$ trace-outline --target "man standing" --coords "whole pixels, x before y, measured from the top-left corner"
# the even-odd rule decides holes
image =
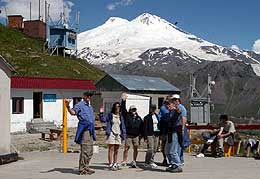
[[[185,122],[186,124],[186,110],[180,103],[179,99],[179,95],[173,95],[173,99],[170,102],[170,106],[168,134],[168,142],[166,148],[167,157],[169,161],[169,166],[166,170],[166,171],[173,172],[181,172],[183,171],[181,167],[182,164],[183,154],[181,156],[179,152],[182,146],[183,141],[182,136],[184,129],[182,124]]]
[[[154,157],[156,153],[158,145],[159,135],[158,121],[158,117],[156,113],[156,105],[154,104],[152,104],[150,108],[150,112],[148,115],[144,117],[144,139],[147,144],[147,150],[145,158],[145,162],[149,167],[153,168],[157,168],[157,166],[154,161]]]
[[[126,166],[127,162],[128,154],[131,144],[133,145],[133,161],[131,162],[131,166],[132,168],[136,168],[137,167],[136,162],[138,153],[139,141],[139,137],[142,136],[143,130],[143,122],[142,118],[138,115],[136,106],[135,105],[131,105],[129,109],[129,112],[127,112],[126,105],[127,94],[122,94],[122,101],[121,106],[122,114],[125,120],[126,133],[126,137],[125,146],[123,154],[123,161],[121,162],[123,166]]]
[[[168,130],[167,132],[168,126],[168,119],[170,105],[169,101],[170,99],[169,95],[166,100],[165,100],[163,105],[161,106],[160,111],[158,115],[159,124],[160,134],[160,141],[161,143],[160,148],[163,155],[163,160],[162,164],[163,166],[167,166],[168,165],[166,156],[165,151],[165,147],[167,142],[167,138]]]
[[[94,124],[95,122],[95,118],[93,109],[91,105],[90,104],[90,100],[93,95],[93,93],[89,92],[85,92],[83,95],[83,101],[82,101],[78,103],[72,108],[70,108],[69,104],[71,101],[70,99],[66,99],[65,101],[68,112],[72,115],[76,115],[79,121],[77,130],[75,138],[75,142],[80,145],[81,150],[80,154],[79,165],[79,169],[80,175],[90,175],[94,173],[95,173],[95,171],[90,169],[89,166],[90,161],[93,155],[93,140],[96,140],[95,128]]]
[[[176,102],[177,108],[181,111],[181,115],[179,115],[177,123],[177,128],[180,129],[181,129],[178,134],[179,147],[178,148],[178,153],[180,157],[181,166],[185,165],[184,164],[184,159],[183,152],[184,148],[188,146],[190,143],[189,138],[187,132],[186,124],[187,122],[187,111],[186,109],[181,103],[180,95],[176,94],[175,94],[172,96],[174,101]],[[187,144],[188,142],[189,144]]]

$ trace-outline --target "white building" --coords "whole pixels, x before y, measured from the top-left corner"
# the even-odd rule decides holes
[[[11,110],[11,132],[26,131],[26,123],[30,122],[34,119],[39,118],[45,121],[53,121],[58,127],[62,124],[63,118],[63,99],[66,98],[73,99],[73,104],[71,103],[71,107],[81,100],[83,92],[95,90],[95,87],[92,81],[86,80],[63,79],[53,78],[41,78],[19,77],[12,77],[11,82],[11,104],[10,102]],[[76,127],[78,122],[77,116],[71,116],[68,112],[68,127]]]
[[[142,98],[149,97],[149,104],[155,104],[159,108],[162,106],[165,99],[169,94],[180,94],[181,90],[176,87],[165,80],[161,78],[157,77],[153,77],[133,75],[126,75],[108,74],[99,81],[96,85],[97,90],[101,95],[102,102],[105,108],[105,112],[108,113],[111,109],[113,103],[120,100],[122,93],[126,93],[130,94],[136,98],[132,103],[130,102],[126,104],[136,104],[142,101],[141,97]],[[147,107],[143,110],[150,110]],[[142,105],[139,107],[142,108]]]
[[[14,69],[4,60],[2,56],[0,56],[0,115],[1,113],[0,122],[0,159],[2,155],[6,155],[10,153],[10,107],[9,103],[10,99],[10,92],[11,76],[13,71],[14,73]]]

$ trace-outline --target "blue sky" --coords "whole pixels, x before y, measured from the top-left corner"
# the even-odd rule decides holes
[[[80,10],[80,15],[81,23],[80,27],[81,31],[89,30],[100,25],[106,21],[109,17],[114,16],[124,18],[130,20],[143,13],[146,12],[159,16],[173,23],[177,21],[179,27],[208,41],[225,46],[230,46],[234,44],[243,49],[251,49],[255,41],[260,38],[260,0],[199,0],[69,0],[73,3],[71,15],[75,16],[75,10]],[[30,0],[34,2],[39,0]],[[3,0],[6,1],[13,1],[11,0]]]

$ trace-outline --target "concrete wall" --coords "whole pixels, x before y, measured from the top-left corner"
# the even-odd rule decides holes
[[[0,64],[0,115],[1,113],[0,122],[0,155],[2,155],[10,153],[10,107],[9,103],[10,97],[10,75],[12,74],[8,74],[6,67],[5,68],[1,62]]]
[[[170,94],[153,94],[145,93],[142,95],[151,97],[151,102],[152,104],[156,104],[156,105],[158,109],[158,100],[159,98],[163,98],[166,99],[166,97]]]
[[[63,117],[62,100],[64,98],[68,98],[72,99],[74,97],[82,97],[82,95],[85,90],[65,90],[59,89],[55,90],[55,89],[51,90],[43,89],[12,89],[11,92],[11,98],[10,102],[11,112],[11,132],[26,131],[26,122],[30,122],[33,118],[33,92],[42,92],[43,96],[45,95],[43,94],[56,94],[56,102],[45,102],[43,98],[43,120],[46,121],[54,121],[54,122],[57,126],[61,126]],[[12,97],[24,97],[24,114],[12,114]],[[76,116],[71,116],[68,112],[68,127],[76,127],[78,122],[78,120]],[[73,103],[71,102],[70,106],[73,107]]]

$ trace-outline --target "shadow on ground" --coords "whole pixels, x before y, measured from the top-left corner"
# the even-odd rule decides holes
[[[54,169],[46,171],[42,171],[39,173],[48,173],[55,172],[66,173],[77,174],[78,176],[79,173],[77,169],[69,168],[54,168]]]

